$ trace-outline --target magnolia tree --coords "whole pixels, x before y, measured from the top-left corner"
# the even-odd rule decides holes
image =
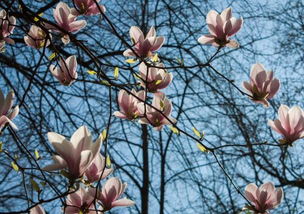
[[[65,213],[69,214],[84,213],[252,213],[256,214],[277,213],[299,213],[304,211],[301,191],[304,187],[300,139],[304,137],[304,112],[301,108],[301,101],[290,102],[294,95],[284,94],[278,99],[280,91],[292,86],[290,82],[278,72],[264,68],[273,65],[261,57],[268,52],[258,29],[251,29],[253,21],[241,18],[243,10],[245,18],[250,14],[257,17],[257,23],[261,23],[252,5],[261,6],[258,2],[221,5],[204,2],[195,3],[186,0],[182,3],[161,1],[114,1],[102,2],[98,0],[42,1],[2,0],[0,4],[0,56],[1,70],[0,110],[1,204],[0,213]],[[264,16],[264,25],[276,27],[276,22],[270,18],[281,10],[279,6]],[[247,62],[248,52],[261,61]],[[244,67],[244,72],[233,71]],[[264,52],[259,52],[255,47],[262,48]],[[231,12],[236,7],[237,15]]]

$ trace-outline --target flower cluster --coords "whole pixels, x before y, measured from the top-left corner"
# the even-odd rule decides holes
[[[43,168],[45,171],[51,171],[63,169],[67,170],[67,176],[72,181],[79,179],[85,178],[86,182],[93,183],[104,179],[112,173],[113,169],[111,168],[107,168],[105,162],[105,158],[100,154],[100,150],[102,141],[102,136],[99,136],[97,140],[93,143],[91,134],[86,126],[82,126],[74,133],[69,141],[62,135],[52,132],[48,133],[49,140],[55,149],[58,155],[53,155],[54,163]],[[95,195],[98,203],[102,206],[102,212],[107,211],[117,206],[130,206],[134,204],[134,202],[128,199],[118,199],[124,193],[126,186],[117,178],[114,177],[109,179],[101,190],[92,187],[88,188],[84,188],[80,187],[77,191],[68,195],[67,200],[67,206],[65,209],[65,213],[71,214],[76,213],[96,213],[94,203]],[[40,209],[39,207],[34,209]]]
[[[152,26],[145,38],[142,32],[138,27],[134,26],[130,28],[130,33],[131,39],[135,46],[125,51],[123,56],[131,56],[139,58],[142,62],[139,66],[139,72],[138,77],[140,80],[140,85],[145,89],[138,92],[134,90],[129,93],[123,89],[119,92],[118,103],[121,111],[117,111],[113,114],[119,118],[132,120],[138,118],[140,123],[152,125],[156,130],[161,130],[163,126],[176,123],[175,119],[171,117],[172,107],[171,101],[160,90],[169,86],[173,78],[172,74],[167,72],[163,63],[158,62],[158,60],[152,60],[154,56],[153,52],[157,51],[164,43],[164,37],[156,37],[156,31]],[[153,99],[152,104],[147,104],[147,92],[153,93]]]
[[[112,177],[106,181],[104,185],[101,189],[89,187],[81,187],[77,190],[67,196],[66,205],[64,208],[64,214],[74,214],[78,213],[89,214],[93,214],[97,213],[102,214],[105,212],[110,210],[115,207],[124,206],[130,206],[134,205],[134,201],[126,198],[121,198],[121,196],[125,191],[127,185],[126,183],[122,183],[120,179],[116,177]],[[30,210],[30,214],[45,214],[44,210],[39,204]],[[95,202],[96,204],[96,210],[95,207]]]
[[[128,185],[116,177],[109,178],[104,184],[102,188],[96,188],[93,184],[105,179],[113,172],[113,168],[107,166],[105,157],[100,153],[102,142],[101,135],[94,143],[90,132],[86,126],[81,126],[72,136],[70,140],[61,135],[54,132],[48,132],[48,138],[57,153],[53,157],[53,163],[43,168],[46,172],[60,170],[68,177],[72,187],[76,183],[83,182],[86,186],[79,184],[67,197],[64,213],[70,214],[79,213],[103,213],[117,206],[132,206],[134,202],[126,198],[120,198]],[[139,79],[138,88],[130,90],[124,89],[119,90],[118,99],[119,111],[113,112],[116,117],[129,120],[138,120],[142,124],[149,124],[159,131],[166,125],[174,125],[177,121],[172,116],[172,103],[162,90],[167,88],[173,80],[173,76],[159,59],[154,60],[156,53],[163,45],[166,39],[162,36],[157,36],[155,28],[151,27],[146,35],[139,27],[132,26],[129,31],[132,43],[122,54],[126,57],[132,57],[140,61],[137,77]],[[72,39],[72,33],[78,32],[88,24],[85,20],[77,20],[81,16],[102,15],[106,12],[106,8],[99,4],[100,0],[73,0],[74,9],[62,2],[58,3],[53,11],[53,16],[56,24],[45,23],[41,21],[39,26],[33,24],[24,38],[25,45],[37,49],[46,48],[52,45],[52,33],[59,34],[63,43],[68,44]],[[210,34],[204,35],[197,39],[200,44],[208,44],[218,47],[218,51],[225,46],[235,48],[239,47],[238,41],[229,39],[241,30],[243,19],[232,17],[232,8],[228,8],[220,13],[212,10],[207,14],[206,21]],[[257,63],[252,66],[249,81],[244,81],[243,86],[252,101],[268,107],[272,98],[276,95],[280,87],[280,81],[274,77],[273,71],[266,71],[262,64]],[[283,144],[291,145],[296,141],[304,137],[304,111],[298,106],[289,107],[285,105],[281,105],[278,111],[278,119],[268,121],[268,125],[283,137],[280,141]],[[245,208],[250,210],[257,214],[267,214],[269,210],[276,208],[282,202],[284,193],[282,188],[276,189],[273,183],[269,182],[258,187],[252,183],[245,187],[245,198],[251,202]],[[72,55],[65,59],[61,57],[56,65],[50,65],[49,69],[53,76],[64,86],[70,86],[78,77],[76,56]],[[14,94],[11,90],[5,98],[0,89],[0,131],[8,124],[16,130],[17,126],[11,121],[19,114],[19,106],[13,107]],[[9,15],[5,10],[0,10],[0,52],[4,51],[5,43],[14,44],[14,40],[10,38],[13,33],[16,23],[15,17]],[[45,214],[43,207],[38,205],[29,210],[31,214]]]
[[[119,178],[113,177],[107,180],[102,189],[92,188],[85,188],[87,189],[81,188],[67,197],[67,205],[65,209],[65,213],[68,214],[81,213],[92,214],[97,212],[102,214],[106,211],[110,210],[115,207],[120,206],[130,206],[135,205],[133,201],[126,198],[119,199],[124,192],[127,185],[122,183]],[[95,197],[98,205],[96,210],[95,208],[94,201]]]
[[[30,47],[37,49],[44,48],[48,47],[51,43],[52,37],[51,32],[58,33],[62,36],[61,39],[64,44],[68,44],[70,41],[70,33],[75,33],[85,27],[87,23],[85,20],[77,20],[78,16],[83,15],[96,15],[101,13],[99,12],[105,13],[106,9],[103,5],[97,5],[94,0],[74,0],[73,4],[76,8],[70,8],[67,4],[63,2],[59,2],[56,7],[53,11],[53,14],[56,24],[43,23],[44,28],[39,27],[35,25],[32,25],[28,33],[24,38],[25,43]],[[77,65],[76,56],[70,56],[65,60],[60,56],[58,68],[53,65],[50,66],[50,70],[54,77],[59,80],[62,85],[69,86],[77,79]],[[12,43],[14,42],[10,38],[6,38],[13,32],[16,19],[12,17],[7,18],[6,12],[3,9],[0,13],[1,30],[0,37],[0,50],[4,49],[5,42]],[[98,3],[101,0],[97,0]]]
[[[213,10],[210,11],[207,15],[206,21],[209,29],[210,34],[201,36],[198,40],[199,43],[204,44],[209,44],[221,48],[225,46],[235,48],[239,47],[238,41],[230,40],[230,37],[236,34],[241,29],[243,22],[243,18],[237,19],[232,16],[232,12],[231,8],[227,8],[220,14]],[[266,71],[262,64],[254,64],[251,69],[250,78],[249,82],[244,81],[243,86],[253,102],[262,104],[267,108],[269,105],[269,100],[275,96],[280,87],[280,81],[274,77],[273,71]],[[271,121],[270,119],[268,123],[271,128],[283,136],[283,139],[279,142],[290,144],[296,140],[304,137],[304,111],[299,107],[292,107],[290,110],[286,105],[281,105],[279,112],[279,120]],[[252,203],[246,206],[245,209],[253,211],[256,214],[269,214],[268,210],[276,208],[281,202],[283,198],[283,192],[282,188],[276,190],[274,186],[270,181],[258,188],[255,184],[250,184],[246,186],[245,193],[246,198]]]

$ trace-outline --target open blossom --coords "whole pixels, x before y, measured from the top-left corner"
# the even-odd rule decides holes
[[[135,204],[134,201],[130,200],[126,198],[119,199],[124,192],[127,186],[126,182],[125,184],[122,183],[119,178],[113,177],[108,180],[103,187],[102,190],[97,193],[97,198],[101,203],[105,211],[112,209],[113,207],[122,206],[131,206]]]
[[[261,64],[254,64],[251,69],[250,80],[250,82],[243,81],[243,86],[246,90],[252,97],[253,102],[261,103],[267,107],[269,106],[268,100],[274,97],[274,95],[278,92],[280,85],[280,83],[278,79],[274,78],[273,73],[272,71],[266,71],[263,65]]]
[[[17,126],[11,121],[18,115],[19,111],[19,107],[17,106],[13,108],[13,104],[14,96],[15,96],[13,91],[10,91],[5,98],[1,90],[0,91],[0,130],[8,123],[12,128],[17,129]]]
[[[105,163],[105,158],[100,154],[96,156],[96,157],[91,164],[87,169],[84,174],[89,182],[92,183],[96,181],[99,181],[99,179],[104,179],[105,178],[114,171],[113,170],[112,168],[109,169],[105,167],[106,161]],[[100,177],[101,175],[101,178]]]
[[[27,45],[29,46],[37,49],[49,46],[50,42],[47,38],[47,34],[39,27],[34,25],[32,25],[28,34],[29,35],[24,36],[24,40]],[[50,36],[51,38],[51,34],[49,34]]]
[[[283,136],[283,140],[280,140],[281,143],[285,143],[290,145],[295,141],[304,137],[304,111],[298,106],[294,106],[291,108],[285,105],[281,105],[278,111],[278,114],[279,118],[273,121],[271,120],[268,121],[268,125],[275,131]]]
[[[168,125],[172,123],[175,123],[176,121],[175,119],[171,117],[172,108],[172,104],[170,100],[166,98],[165,94],[161,92],[156,92],[158,93],[155,93],[153,98],[152,105],[154,108],[146,104],[142,103],[138,104],[138,109],[140,113],[140,114],[144,115],[140,120],[139,122],[143,124],[149,124],[153,126],[157,130],[161,130],[163,126],[164,125]],[[146,106],[146,110],[145,112],[145,108]]]
[[[8,16],[8,15],[5,10],[1,10],[0,13],[0,41],[4,41],[10,44],[14,44],[14,40],[13,40],[7,37],[9,36],[14,33],[13,32],[16,24],[16,18],[13,16]]]
[[[59,66],[52,65],[50,66],[50,70],[54,77],[57,78],[62,85],[69,86],[76,80],[78,76],[77,71],[77,63],[76,56],[69,56],[64,62],[60,57]]]
[[[282,188],[276,189],[273,184],[274,183],[268,182],[266,183],[265,183],[259,187],[252,183],[246,186],[245,191],[245,195],[248,200],[252,202],[253,207],[247,207],[250,209],[255,211],[255,214],[268,214],[268,210],[270,210],[276,208],[281,202],[283,198],[283,192]]]
[[[128,92],[122,89],[122,90],[119,91],[118,99],[118,103],[120,108],[120,111],[115,111],[113,115],[122,119],[127,119],[132,120],[138,118],[140,115],[137,107],[140,102],[140,100],[135,97],[136,96],[139,97],[140,99],[144,100],[145,98],[145,91],[143,90],[136,92],[133,88],[130,95]],[[133,95],[132,95],[133,94],[135,95],[134,97]]]
[[[132,26],[130,29],[130,36],[134,46],[132,47],[133,51],[131,49],[127,49],[123,54],[125,56],[132,56],[136,57],[136,54],[140,57],[140,58],[144,58],[152,56],[152,53],[160,49],[162,46],[165,40],[166,39],[162,36],[156,37],[156,32],[154,27],[151,27],[145,38],[144,35],[140,28],[136,27],[137,26]],[[135,55],[134,52],[136,53]]]
[[[232,47],[234,48],[239,46],[237,42],[235,40],[231,40],[228,38],[236,34],[240,29],[243,23],[243,18],[237,19],[234,17],[232,17],[232,12],[231,8],[227,8],[220,14],[219,15],[216,11],[212,10],[207,14],[206,22],[207,22],[210,34],[201,36],[198,40],[199,43],[204,44],[210,44],[214,46],[223,46]]]
[[[38,205],[34,207],[30,210],[30,214],[45,214],[45,212],[42,206]]]
[[[82,15],[80,14],[87,15],[93,15],[100,14],[100,9],[102,13],[105,13],[106,9],[102,4],[97,5],[94,0],[73,0],[76,7],[77,8],[73,9],[72,10],[73,15]],[[99,1],[101,0],[96,0],[97,3],[101,2]]]
[[[81,214],[79,213],[86,214],[96,214],[95,206],[94,205],[94,198],[93,194],[90,193],[89,189],[83,189],[81,186],[76,192],[72,193],[67,196],[67,205],[65,209],[65,214]],[[100,212],[96,212],[98,213],[103,214]],[[92,191],[93,192],[96,190]]]
[[[152,67],[147,68],[146,63],[142,62],[139,67],[139,69],[141,80],[141,84],[144,88],[147,87],[148,91],[151,92],[157,92],[158,90],[166,88],[171,82],[173,78],[173,74],[169,73],[164,69]],[[163,67],[165,66],[161,63],[156,63],[155,66],[158,67]]]
[[[45,167],[44,170],[48,171],[52,171],[67,168],[70,176],[75,179],[81,177],[84,173],[89,167],[99,153],[102,141],[100,136],[93,144],[91,134],[86,126],[82,126],[74,133],[69,141],[63,136],[53,132],[48,132],[48,138],[58,154],[59,155],[53,155],[54,163],[50,165]]]
[[[73,16],[71,8],[65,3],[61,2],[57,4],[56,9],[54,9],[53,14],[58,26],[64,30],[68,32],[76,32],[80,30],[85,27],[87,23],[86,22],[85,20],[78,20],[77,22],[77,16],[74,15]],[[70,40],[68,35],[64,35],[62,38],[62,42],[66,44],[69,43]],[[59,31],[61,31],[57,29],[55,29],[53,30]]]

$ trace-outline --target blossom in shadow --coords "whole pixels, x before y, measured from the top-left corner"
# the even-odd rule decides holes
[[[139,98],[142,100],[146,99],[145,98],[145,93],[143,90],[136,92],[133,88],[131,92],[133,94],[128,94],[128,92],[122,89],[122,90],[119,91],[118,99],[118,103],[120,108],[120,111],[116,111],[114,112],[114,116],[115,116],[122,119],[127,119],[132,120],[137,118],[141,115],[140,114],[137,107],[139,102],[142,102],[137,98]]]
[[[128,49],[122,54],[125,56],[132,56],[137,57],[144,58],[152,56],[152,53],[160,49],[164,43],[165,39],[163,36],[156,36],[156,32],[154,27],[151,27],[149,31],[145,37],[141,29],[133,25],[130,29],[130,36],[132,41],[134,45],[132,49]]]
[[[163,67],[165,66],[161,63],[156,63],[155,66],[157,67],[152,67],[154,66],[148,68],[144,62],[142,62],[139,67],[140,80],[141,86],[148,89],[149,92],[157,92],[158,90],[166,88],[171,82],[173,78],[172,74],[167,72],[164,68],[160,68],[158,67]]]
[[[29,32],[28,31],[28,35],[24,36],[24,40],[27,45],[34,48],[39,49],[44,47],[48,47],[50,45],[50,41],[51,40],[47,39],[47,33],[43,31],[40,27],[33,25],[32,25]],[[49,35],[51,39],[51,34],[49,34]]]
[[[65,209],[65,214],[81,214],[79,213],[86,214],[95,214],[97,213],[102,214],[102,212],[98,211],[96,212],[94,204],[94,196],[90,193],[90,189],[83,189],[81,186],[77,191],[68,195],[66,203],[67,205]]]
[[[59,2],[53,12],[54,17],[57,24],[58,25],[61,29],[59,29],[55,28],[55,27],[48,24],[47,25],[50,29],[61,32],[65,35],[62,38],[62,42],[67,45],[70,41],[69,35],[62,31],[61,28],[65,31],[71,33],[77,32],[78,31],[85,27],[87,23],[86,22],[85,20],[78,20],[77,22],[77,16],[75,16],[72,12],[71,8],[65,3],[63,2]]]
[[[16,22],[16,18],[13,16],[9,16],[5,10],[1,10],[0,13],[0,41],[2,41],[6,42],[10,44],[14,44],[14,40],[8,37],[13,33],[13,32],[15,28]]]
[[[98,154],[95,158],[91,164],[87,169],[84,174],[89,182],[92,183],[96,181],[99,181],[99,179],[103,179],[105,178],[113,172],[113,170],[111,167],[110,169],[106,168],[106,164],[105,157],[104,157],[100,154]]]
[[[149,124],[153,126],[157,130],[161,130],[164,124],[165,125],[169,125],[173,123],[176,123],[176,120],[172,117],[171,116],[172,108],[172,104],[170,100],[166,97],[164,93],[160,92],[156,92],[158,93],[154,93],[154,95],[152,103],[152,107],[147,104],[143,103],[139,103],[138,105],[138,109],[140,113],[142,116],[139,122],[143,124]]]
[[[73,0],[76,7],[72,9],[72,14],[77,16],[78,15],[95,15],[100,14],[100,10],[103,13],[105,13],[106,9],[103,5],[99,4],[96,4],[94,0]],[[101,0],[96,0],[97,3],[101,2],[99,1]]]
[[[127,184],[126,183],[122,183],[119,178],[113,177],[112,176],[105,184],[102,189],[102,190],[97,193],[97,198],[100,203],[101,203],[104,210],[105,211],[112,209],[113,207],[122,206],[131,206],[135,204],[135,202],[129,199],[125,198],[119,199],[124,192],[127,186]],[[91,189],[91,190],[92,194],[96,194],[92,190],[94,190],[95,189]]]
[[[59,62],[59,66],[52,65],[50,66],[50,70],[53,75],[62,85],[69,86],[74,82],[75,82],[78,76],[77,71],[77,63],[76,56],[71,56],[64,60],[61,58]]]

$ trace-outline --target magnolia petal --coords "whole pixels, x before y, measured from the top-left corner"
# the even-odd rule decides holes
[[[0,116],[2,114],[3,110],[2,110],[4,105],[5,99],[4,95],[0,89]]]
[[[86,26],[87,24],[88,23],[84,20],[78,20],[80,21],[75,21],[71,23],[70,22],[69,28],[70,26],[70,32],[76,32],[80,30]]]
[[[30,210],[30,214],[45,214],[45,212],[42,206],[40,205],[38,205],[36,206],[31,209]]]
[[[127,57],[130,56],[134,56],[135,57],[136,56],[134,52],[135,51],[130,50],[132,49],[128,49],[123,52],[123,56]]]
[[[232,36],[236,34],[241,28],[243,23],[243,19],[242,18],[238,19],[235,19],[234,17],[230,19],[231,25],[231,27],[228,32],[226,32],[228,36]]]
[[[14,119],[19,113],[19,106],[15,106],[15,107],[7,116],[10,120]]]
[[[269,89],[268,89],[270,92],[267,98],[269,99],[274,97],[274,96],[278,91],[280,87],[280,82],[279,80],[275,78],[276,79],[273,79],[269,86]]]
[[[12,39],[7,37],[3,39],[3,40],[9,44],[14,45],[15,43],[16,42]]]
[[[89,150],[85,150],[80,153],[80,157],[79,170],[80,172],[84,172],[89,166],[91,163],[93,159],[93,153]]]
[[[235,40],[231,40],[224,46],[232,48],[238,48],[240,46],[238,42]]]
[[[201,36],[198,40],[199,43],[204,44],[213,44],[211,43],[215,42],[215,36],[211,35],[205,35]]]
[[[258,188],[254,183],[251,183],[247,185],[245,189],[245,195],[247,199],[253,202],[257,200],[256,193],[256,192]]]
[[[229,6],[229,8],[226,8],[225,11],[224,9],[220,15],[222,19],[222,20],[226,21],[230,19],[231,19],[232,15],[232,10]]]
[[[73,134],[70,140],[73,146],[73,148],[77,150],[79,152],[76,154],[80,154],[80,151],[84,149],[88,149],[89,147],[89,141],[90,143],[92,139],[91,134],[87,128],[86,126],[80,126]]]
[[[217,22],[216,20],[218,15],[218,13],[214,10],[210,10],[207,15],[206,18],[206,23],[211,25],[216,26]]]
[[[156,31],[154,27],[152,26],[146,36],[146,38],[153,37],[157,36],[156,35]]]
[[[165,38],[162,36],[158,37],[157,37],[154,42],[154,44],[153,44],[151,49],[149,50],[153,52],[159,50],[161,48],[165,41]]]
[[[135,202],[129,199],[125,198],[119,200],[117,200],[112,203],[112,207],[123,206],[132,206],[136,203]]]
[[[127,119],[127,116],[124,114],[118,111],[116,111],[112,114],[115,116],[122,119]]]
[[[132,40],[134,43],[141,42],[144,40],[144,36],[142,31],[141,30],[141,29],[136,26],[132,26],[130,29],[130,36]]]
[[[2,114],[6,115],[10,109],[11,109],[13,104],[13,100],[15,96],[13,91],[10,91],[7,95],[4,101],[3,106],[1,110]]]

